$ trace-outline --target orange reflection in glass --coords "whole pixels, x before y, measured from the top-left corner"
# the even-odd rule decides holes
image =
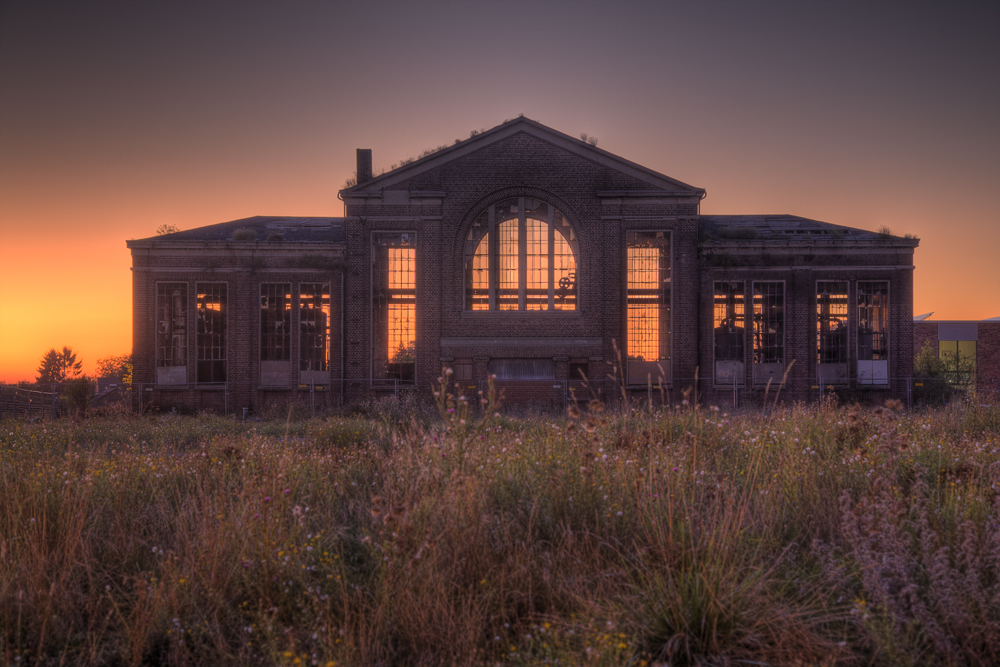
[[[660,247],[628,247],[627,252],[627,289],[629,294],[627,313],[627,351],[630,358],[648,361],[659,361],[660,321],[659,295]]]
[[[397,358],[414,345],[415,337],[415,247],[389,247],[388,252],[388,268],[387,285],[389,293],[388,317],[387,358],[392,359]]]

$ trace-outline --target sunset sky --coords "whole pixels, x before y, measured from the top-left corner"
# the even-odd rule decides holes
[[[599,147],[707,191],[703,214],[794,214],[831,223],[917,235],[914,313],[935,312],[934,319],[980,319],[1000,314],[1000,2],[535,2],[144,2],[138,3],[0,2],[0,381],[33,380],[41,357],[51,347],[72,346],[90,374],[98,358],[131,350],[131,274],[126,239],[152,236],[162,223],[186,229],[254,215],[342,216],[337,192],[354,170],[356,147],[372,148],[376,169],[522,114],[568,134],[597,136]]]

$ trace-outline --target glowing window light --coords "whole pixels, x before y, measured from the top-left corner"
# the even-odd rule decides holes
[[[490,207],[476,218],[467,236],[465,249],[466,291],[466,310],[517,310],[538,311],[575,310],[577,306],[577,243],[572,230],[561,214],[548,204],[540,200],[522,197],[503,201]]]

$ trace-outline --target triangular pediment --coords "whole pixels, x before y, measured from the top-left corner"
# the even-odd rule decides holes
[[[614,179],[615,189],[651,191],[670,195],[704,197],[704,190],[687,184],[603,150],[583,140],[569,136],[525,117],[519,117],[390,171],[379,175],[366,182],[342,190],[341,195],[346,198],[397,189],[413,189],[406,186],[426,180],[421,177],[448,167],[480,152],[496,150],[506,144],[517,144],[522,154],[532,155],[522,150],[527,145],[545,145],[548,150],[539,151],[537,159],[559,161],[561,157],[572,156],[620,174],[621,178]]]

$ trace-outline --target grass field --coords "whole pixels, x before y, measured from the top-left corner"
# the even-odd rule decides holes
[[[375,406],[369,416],[247,422],[212,416],[94,417],[80,421],[0,421],[0,656],[4,664],[525,665],[1000,665],[1000,407],[971,406],[915,413],[829,406],[732,415],[707,406],[607,414],[595,406],[578,416],[517,418],[470,410],[464,401],[440,397],[441,419],[407,423],[399,406]]]

